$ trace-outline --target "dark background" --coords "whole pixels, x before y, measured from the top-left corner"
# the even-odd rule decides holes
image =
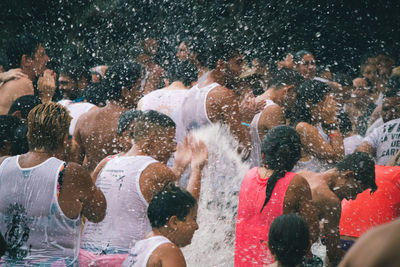
[[[217,36],[240,45],[249,58],[259,57],[265,60],[278,60],[286,53],[304,49],[311,51],[317,60],[318,65],[329,65],[333,71],[341,70],[357,76],[359,69],[359,65],[365,57],[381,52],[394,56],[398,65],[400,37],[400,1],[380,0],[336,1],[286,0],[200,0],[196,1],[146,0],[142,1],[96,0],[83,1],[79,0],[0,0],[0,62],[6,60],[1,48],[16,34],[26,31],[37,34],[45,41],[48,52],[53,60],[52,64],[60,64],[69,58],[78,58],[91,66],[108,62],[116,58],[127,58],[135,54],[133,47],[144,37],[156,37],[160,42],[160,58],[175,52],[176,46],[186,36],[201,34]]]

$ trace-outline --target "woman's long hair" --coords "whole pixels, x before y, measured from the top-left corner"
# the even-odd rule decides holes
[[[322,101],[330,90],[330,88],[324,83],[319,81],[309,80],[305,80],[300,86],[297,92],[296,98],[295,105],[291,114],[290,123],[293,126],[297,125],[297,123],[302,122],[306,122],[311,124],[311,118],[310,105],[316,105]]]
[[[286,125],[282,125],[272,128],[266,135],[263,141],[261,150],[265,156],[264,163],[267,167],[269,169],[273,170],[273,174],[269,177],[266,188],[266,196],[261,212],[270,199],[274,188],[279,179],[285,176],[287,171],[291,171],[301,156],[301,144],[300,137],[294,128]]]

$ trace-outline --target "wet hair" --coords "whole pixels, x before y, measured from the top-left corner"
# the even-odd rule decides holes
[[[29,146],[27,138],[28,126],[26,123],[21,123],[14,131],[14,139],[11,145],[11,154],[12,156],[27,153],[29,150]]]
[[[135,120],[135,126],[130,129],[131,131],[129,134],[137,140],[139,140],[148,135],[154,126],[159,126],[163,128],[171,127],[176,128],[175,122],[168,116],[164,114],[154,110],[149,110],[141,113]]]
[[[295,105],[293,109],[291,120],[291,124],[295,125],[300,122],[304,122],[311,123],[311,118],[310,105],[316,105],[324,100],[325,96],[329,93],[330,89],[326,84],[319,81],[309,80],[305,80],[300,86],[297,92],[296,98]]]
[[[77,82],[83,77],[86,78],[88,83],[91,81],[91,73],[89,69],[85,66],[82,66],[81,63],[80,63],[72,61],[66,63],[60,68],[59,73],[63,75],[66,75],[73,80]]]
[[[154,196],[150,202],[147,210],[147,214],[151,225],[154,228],[160,228],[166,225],[172,216],[176,216],[179,220],[184,221],[191,210],[196,205],[196,201],[194,197],[186,190],[178,186],[171,182],[170,182],[165,185],[163,189]]]
[[[199,51],[195,51],[197,54],[197,58],[200,64],[210,69],[211,70],[215,68],[218,60],[221,59],[226,62],[230,59],[239,54],[238,48],[233,45],[229,42],[206,40],[211,43],[205,43],[201,46],[206,46]]]
[[[14,141],[14,133],[15,129],[19,126],[20,122],[20,120],[16,117],[9,115],[0,115],[0,149],[3,149],[6,143],[9,142],[11,146]]]
[[[131,89],[132,87],[138,80],[141,76],[142,72],[142,66],[135,62],[132,61],[128,62],[119,62],[109,67],[105,73],[104,77],[101,81],[101,86],[103,86],[106,91],[106,100],[120,100],[121,98],[122,87],[127,87],[125,88]]]
[[[286,214],[278,217],[270,224],[268,244],[271,251],[274,255],[277,261],[281,263],[285,267],[293,267],[301,263],[303,258],[310,248],[310,237],[308,225],[303,218],[296,214]]]
[[[345,135],[351,132],[352,132],[352,123],[350,119],[348,114],[345,112],[340,112],[338,115],[338,123],[339,129],[342,135]]]
[[[6,49],[6,53],[8,58],[8,68],[18,68],[21,64],[21,60],[23,55],[27,55],[31,58],[33,58],[36,51],[40,43],[38,39],[34,35],[28,34],[17,34],[13,39],[9,41]]]
[[[41,99],[37,96],[31,95],[25,95],[16,99],[11,106],[8,112],[9,115],[12,115],[14,112],[19,111],[21,112],[21,116],[24,120],[25,119],[27,118],[30,111],[36,106],[42,103]]]
[[[173,63],[176,63],[169,66],[168,65],[167,73],[167,77],[170,83],[171,83],[175,81],[179,81],[183,83],[186,87],[191,85],[193,81],[194,82],[197,81],[198,76],[198,72],[197,69],[192,62],[186,60],[184,61],[178,61]]]
[[[400,96],[400,76],[394,75],[396,76],[391,76],[388,81],[386,87],[384,94],[385,97],[389,97]]]
[[[375,163],[371,156],[366,153],[362,152],[356,152],[351,154],[350,154],[336,164],[336,167],[340,172],[349,170],[354,172],[354,179],[358,181],[363,185],[371,189],[371,193],[377,191],[377,186],[375,180]]]
[[[263,162],[267,167],[269,169],[273,170],[273,174],[269,177],[266,188],[266,196],[261,212],[271,197],[274,188],[279,179],[285,176],[287,171],[291,171],[301,156],[301,145],[300,136],[293,127],[283,125],[277,126],[270,130],[265,136],[262,144],[261,151],[265,157]]]
[[[306,50],[301,50],[297,52],[293,55],[293,62],[297,65],[302,61],[304,56],[308,54],[312,55],[312,53]]]
[[[128,110],[120,115],[118,122],[118,126],[117,133],[121,136],[131,123],[138,119],[139,117],[143,115],[143,111],[137,110]]]
[[[97,106],[105,106],[107,101],[107,88],[106,88],[100,83],[90,83],[86,88],[83,93],[83,96],[86,101]]]
[[[45,104],[40,104],[31,110],[28,116],[28,132],[27,136],[30,150],[39,149],[44,149],[51,152],[56,150],[59,147],[63,145],[64,138],[68,131],[71,120],[68,110],[60,104],[52,103],[47,103]]]
[[[274,88],[279,89],[288,85],[294,85],[295,90],[297,91],[297,89],[304,80],[304,79],[301,74],[300,74],[296,71],[289,69],[284,68],[275,72],[273,76],[268,82],[267,87],[269,88],[273,87]]]

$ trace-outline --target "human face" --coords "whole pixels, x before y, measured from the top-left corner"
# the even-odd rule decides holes
[[[308,54],[304,55],[301,61],[297,63],[296,70],[302,74],[305,79],[312,79],[315,77],[316,73],[316,63],[314,58],[311,54]]]
[[[197,208],[198,210],[197,203],[190,211],[189,213],[183,221],[177,220],[177,234],[175,242],[180,247],[184,247],[190,244],[192,240],[194,233],[199,227],[197,221]]]
[[[34,55],[33,60],[33,69],[35,73],[36,76],[39,76],[43,74],[46,68],[46,65],[47,63],[50,59],[46,53],[44,48],[41,43],[39,45]]]
[[[336,184],[336,188],[339,188],[338,193],[339,198],[349,200],[354,200],[358,197],[356,196],[361,193],[367,189],[367,187],[362,185],[361,183],[354,178],[354,174],[349,171],[344,172],[346,173],[339,174],[341,175],[338,179],[338,183]]]
[[[184,61],[189,59],[190,53],[189,49],[188,48],[185,43],[186,42],[181,42],[178,48],[177,54],[176,55],[179,60]]]
[[[76,98],[76,97],[78,93],[77,87],[77,83],[68,75],[64,74],[60,74],[58,81],[59,83],[59,88],[62,93],[63,93],[64,97],[64,98],[71,99]]]
[[[390,121],[391,120],[396,119],[400,117],[400,96],[395,96],[393,97],[388,97],[384,98],[382,105],[382,117],[384,122]]]
[[[364,69],[362,75],[362,76],[370,81],[370,82],[375,83],[377,79],[377,68],[373,65],[366,65]]]
[[[240,75],[242,73],[244,68],[244,64],[245,64],[243,55],[237,54],[236,54],[227,61],[226,68],[225,76],[226,84],[233,86],[238,84]]]

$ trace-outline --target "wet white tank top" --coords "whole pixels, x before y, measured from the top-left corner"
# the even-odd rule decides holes
[[[96,106],[92,104],[84,102],[76,102],[69,100],[60,100],[62,101],[57,102],[67,108],[72,118],[69,129],[69,135],[73,137],[74,130],[77,122],[80,116],[87,112],[94,107]]]
[[[146,267],[149,259],[152,253],[160,246],[166,243],[172,243],[170,240],[163,236],[154,236],[152,237],[138,241],[135,245],[131,250],[127,259],[123,262],[122,267]]]
[[[19,156],[6,158],[0,167],[0,230],[9,245],[14,248],[11,253],[14,257],[9,253],[0,260],[0,264],[12,259],[13,265],[40,264],[47,266],[58,263],[70,266],[77,266],[78,262],[79,244],[81,225],[80,216],[76,219],[70,219],[64,215],[58,204],[57,195],[57,189],[59,173],[63,169],[64,161],[52,157],[40,164],[30,168],[21,168],[18,162]]]
[[[183,140],[185,133],[182,121],[182,105],[185,98],[189,90],[170,90],[161,89],[150,92],[142,98],[142,104],[141,109],[142,111],[151,110],[155,110],[164,114],[172,118],[176,125],[176,138],[178,142],[184,141]]]
[[[206,86],[199,88],[198,85],[193,86],[188,92],[183,102],[182,109],[182,118],[183,124],[187,132],[188,131],[198,128],[202,126],[212,124],[212,123],[208,117],[207,112],[206,105],[207,101],[207,97],[210,91],[221,85],[217,83],[213,83]]]
[[[95,184],[101,189],[105,196],[107,203],[107,207],[105,219],[99,223],[86,222],[82,235],[81,248],[94,253],[118,254],[127,253],[136,241],[143,239],[145,235],[151,231],[150,223],[147,217],[147,211],[148,203],[144,198],[140,189],[139,180],[142,172],[151,164],[158,161],[148,156],[136,156],[126,157],[122,156],[113,158],[106,164],[98,176]]]
[[[250,156],[251,162],[251,167],[257,167],[261,166],[261,142],[259,133],[258,128],[259,119],[260,119],[262,112],[268,107],[274,105],[278,105],[271,100],[267,99],[263,111],[259,112],[259,113],[255,115],[250,125],[250,133],[252,145],[252,148]]]

